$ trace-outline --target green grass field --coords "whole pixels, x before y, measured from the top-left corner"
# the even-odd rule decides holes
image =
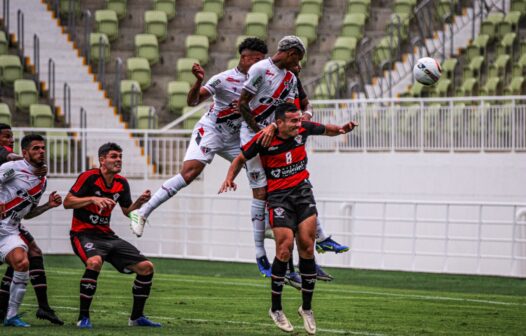
[[[105,266],[99,279],[97,292],[92,305],[91,317],[94,329],[90,331],[78,331],[75,324],[78,313],[79,280],[83,272],[81,262],[74,256],[46,256],[46,263],[51,304],[66,322],[66,326],[58,327],[35,318],[36,302],[33,289],[29,286],[22,310],[26,312],[25,320],[31,324],[32,328],[21,330],[0,327],[0,335],[70,335],[75,334],[108,335],[284,335],[273,324],[267,314],[270,303],[269,280],[258,277],[255,265],[232,263],[180,260],[154,259],[156,271],[152,293],[146,308],[146,314],[154,320],[164,323],[161,329],[130,328],[126,325],[131,307],[131,286],[134,276],[120,274],[109,266]],[[526,280],[520,279],[356,270],[328,269],[337,279],[331,283],[317,282],[313,306],[320,335],[526,335]],[[286,287],[283,296],[284,309],[295,328],[294,335],[306,335],[301,320],[296,311],[300,303],[300,292],[290,287]]]

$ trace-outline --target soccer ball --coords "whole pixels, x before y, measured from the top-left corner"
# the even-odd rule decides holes
[[[432,58],[428,57],[423,57],[425,58],[420,58],[414,66],[413,70],[414,78],[420,83],[424,85],[432,85],[436,83],[440,78],[442,71],[441,67],[438,61]]]

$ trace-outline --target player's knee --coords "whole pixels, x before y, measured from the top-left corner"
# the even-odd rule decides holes
[[[14,262],[13,269],[18,272],[24,272],[28,271],[29,267],[29,261],[27,257],[26,257],[18,259]]]
[[[314,247],[312,243],[310,246],[307,246],[303,248],[303,258],[311,259],[314,255]]]
[[[42,251],[39,247],[35,242],[31,242],[33,243],[29,244],[29,249],[28,253],[30,257],[35,257],[42,256]]]
[[[286,245],[278,247],[278,248],[276,252],[276,255],[278,259],[284,262],[287,262],[289,259],[291,255],[291,251],[290,246]]]
[[[253,196],[255,199],[262,200],[266,200],[267,196],[266,188],[265,187],[263,188],[257,188],[253,189]]]
[[[86,268],[97,271],[100,271],[102,267],[102,261],[100,257],[92,257],[86,260]]]
[[[153,273],[154,271],[154,266],[152,262],[148,260],[147,260],[138,264],[137,270],[137,274],[142,275],[148,275]]]

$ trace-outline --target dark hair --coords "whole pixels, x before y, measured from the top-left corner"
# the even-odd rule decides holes
[[[122,152],[122,148],[117,144],[116,143],[108,142],[99,147],[98,151],[98,155],[99,157],[103,157],[107,155],[110,151],[114,150],[115,151]]]
[[[285,114],[288,112],[294,112],[298,111],[298,109],[296,105],[292,103],[288,102],[286,102],[277,106],[275,112],[275,117],[276,119],[285,120]]]
[[[240,54],[246,49],[253,51],[260,52],[264,54],[268,54],[268,49],[266,43],[262,40],[258,38],[254,37],[248,37],[250,38],[246,38],[242,43],[241,42],[238,48],[239,54]]]
[[[5,129],[11,129],[11,126],[7,124],[3,123],[0,123],[0,132]]]
[[[24,136],[21,141],[21,148],[27,150],[30,146],[33,141],[45,141],[44,137],[38,134],[29,134],[25,136]]]

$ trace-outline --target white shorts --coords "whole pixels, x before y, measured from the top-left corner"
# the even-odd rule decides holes
[[[16,248],[23,248],[27,252],[28,248],[24,241],[20,237],[18,233],[16,234],[12,234],[4,235],[0,235],[0,262],[5,263],[5,259],[8,254]]]
[[[267,186],[267,182],[264,169],[263,169],[259,155],[258,155],[251,159],[246,162],[246,170],[249,184],[252,189],[258,188],[262,188]],[[249,142],[255,135],[255,134],[244,122],[240,131],[241,144],[242,146]]]
[[[216,154],[217,154],[229,161],[231,161],[240,154],[240,148],[239,137],[234,137],[226,141],[225,140],[225,135],[214,128],[198,122],[193,131],[191,139],[183,161],[196,160],[206,164],[210,164]]]

